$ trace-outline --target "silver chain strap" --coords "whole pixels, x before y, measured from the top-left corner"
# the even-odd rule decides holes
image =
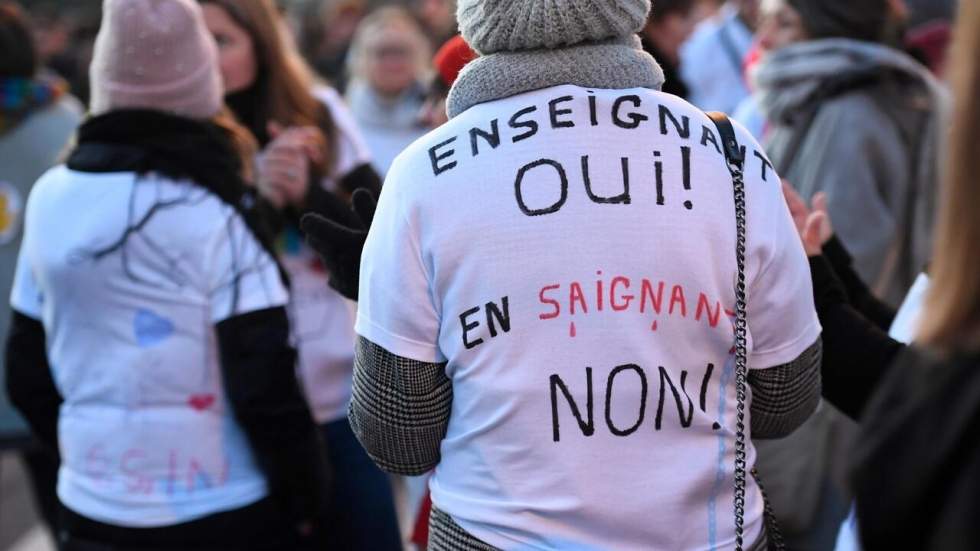
[[[735,360],[736,416],[734,491],[734,507],[736,551],[743,551],[745,504],[747,470],[745,432],[745,413],[747,374],[747,310],[745,264],[747,224],[746,198],[744,180],[744,162],[730,122],[725,114],[709,113],[719,130],[723,142],[726,159],[733,181],[736,221],[736,250],[737,278],[735,288]],[[771,548],[782,551],[784,546],[782,535],[775,521],[771,507],[754,468],[751,473],[756,480],[762,494],[771,542]]]
[[[745,196],[742,160],[736,158],[727,160],[733,177],[736,218],[736,247],[737,277],[735,289],[735,386],[737,402],[736,410],[735,463],[734,481],[735,485],[734,502],[736,551],[742,551],[743,545],[746,477],[745,413],[747,366],[747,314],[745,274],[746,231],[746,217]]]

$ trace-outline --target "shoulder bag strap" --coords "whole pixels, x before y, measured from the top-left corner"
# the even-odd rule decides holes
[[[743,151],[739,146],[732,123],[724,113],[708,112],[709,116],[719,131],[723,151],[732,177],[736,216],[736,256],[737,268],[735,316],[735,348],[736,414],[734,515],[735,519],[736,551],[743,551],[743,542],[746,483],[745,405],[747,392],[747,311],[745,267],[747,211],[745,202],[744,165]],[[761,484],[759,484],[763,497],[769,532],[770,548],[780,551],[784,548],[781,535]],[[752,475],[758,480],[753,468]]]

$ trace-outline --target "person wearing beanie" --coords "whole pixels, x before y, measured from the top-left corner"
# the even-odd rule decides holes
[[[764,54],[752,74],[754,95],[749,101],[766,123],[765,143],[778,171],[808,203],[822,193],[841,244],[853,255],[853,268],[879,298],[895,309],[930,260],[941,130],[947,95],[924,66],[889,45],[896,15],[891,0],[772,0],[764,2],[758,40]],[[759,468],[767,473],[767,488],[788,545],[800,548],[823,548],[834,544],[839,528],[850,507],[849,476],[845,468],[857,426],[833,407],[824,407],[789,440],[759,444]]]
[[[79,128],[77,142],[65,164],[49,170],[36,183],[27,202],[24,236],[11,296],[14,317],[6,345],[7,392],[40,440],[61,454],[57,494],[61,505],[59,546],[68,550],[236,549],[249,550],[298,549],[310,542],[323,549],[328,468],[322,443],[295,374],[296,353],[290,343],[286,281],[245,184],[255,146],[247,132],[224,113],[216,44],[206,29],[200,7],[192,0],[106,0],[91,68],[92,116]]]
[[[414,143],[395,160],[375,208],[368,193],[355,192],[356,226],[309,215],[303,225],[328,264],[361,263],[347,273],[359,276],[356,358],[350,420],[361,442],[378,465],[392,473],[415,475],[433,470],[429,549],[765,549],[770,544],[762,493],[752,476],[745,479],[745,504],[735,514],[735,450],[739,432],[735,367],[746,350],[751,401],[743,410],[754,438],[782,438],[811,415],[819,399],[820,328],[813,307],[808,264],[774,171],[761,148],[741,126],[724,143],[712,119],[679,97],[660,92],[664,72],[641,48],[637,33],[649,17],[647,0],[461,0],[457,9],[462,36],[480,56],[467,64],[451,88],[447,103],[450,121]],[[738,265],[735,181],[721,146],[744,161],[747,239],[743,244],[750,346],[733,348]],[[746,440],[746,468],[751,470],[756,452]]]

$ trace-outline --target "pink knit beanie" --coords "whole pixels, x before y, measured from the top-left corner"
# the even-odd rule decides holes
[[[96,115],[118,109],[137,108],[159,110],[194,119],[207,119],[217,115],[223,106],[222,86],[216,45],[206,26],[199,5],[194,0],[104,0],[102,25],[96,41],[90,70],[91,88],[91,114]]]

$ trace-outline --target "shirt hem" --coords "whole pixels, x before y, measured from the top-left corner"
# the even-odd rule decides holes
[[[749,362],[752,370],[760,370],[780,366],[795,360],[815,342],[822,332],[822,328],[815,318],[797,338],[790,342],[773,349],[761,352],[753,352],[750,356]]]
[[[355,326],[355,331],[362,337],[383,348],[394,355],[426,363],[444,363],[446,359],[435,345],[424,343],[395,334],[383,328],[359,312]]]

